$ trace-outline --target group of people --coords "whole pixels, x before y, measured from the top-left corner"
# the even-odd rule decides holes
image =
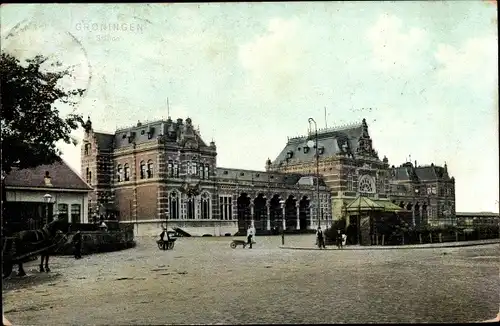
[[[325,236],[322,229],[321,228],[319,225],[316,234],[316,243],[320,249],[326,249],[325,240]],[[338,248],[341,249],[346,244],[347,236],[339,229],[337,230],[336,239],[335,238],[336,242]]]

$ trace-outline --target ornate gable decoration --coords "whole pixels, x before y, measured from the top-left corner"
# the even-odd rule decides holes
[[[378,156],[377,152],[373,149],[372,145],[372,141],[369,135],[368,131],[368,127],[366,121],[366,119],[362,119],[362,132],[359,138],[358,139],[358,147],[356,151],[358,155],[371,157],[378,158]]]
[[[189,196],[196,196],[200,194],[200,187],[199,183],[194,184],[184,183],[181,187],[181,191],[184,193]]]
[[[198,149],[199,147],[199,143],[197,138],[192,124],[192,120],[189,118],[186,119],[186,124],[182,126],[181,125],[179,139],[178,141],[180,145],[188,149]]]

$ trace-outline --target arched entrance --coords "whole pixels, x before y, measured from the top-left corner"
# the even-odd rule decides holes
[[[246,193],[241,193],[239,197],[237,199],[237,208],[238,228],[240,233],[242,233],[246,234],[246,231],[251,224],[251,218],[250,199]]]
[[[281,229],[282,223],[282,211],[280,203],[280,196],[276,194],[277,195],[274,195],[270,201],[270,217],[271,229],[273,233],[277,233]]]
[[[310,211],[310,201],[308,197],[307,196],[303,196],[299,203],[299,216],[300,230],[307,230],[307,226],[310,225],[310,218],[311,220]]]
[[[286,230],[296,230],[297,222],[297,217],[296,200],[293,195],[290,195],[287,199],[285,203],[285,212],[286,226]]]
[[[267,226],[267,213],[266,202],[267,200],[264,194],[259,194],[254,200],[254,225],[256,229],[256,231],[266,230]]]

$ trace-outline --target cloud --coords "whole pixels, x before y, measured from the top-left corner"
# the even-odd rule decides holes
[[[372,46],[372,64],[374,69],[386,72],[414,72],[420,69],[419,64],[425,62],[418,57],[423,56],[428,47],[428,40],[427,33],[422,29],[413,27],[404,32],[403,27],[403,21],[397,17],[392,15],[385,14],[380,16],[376,23],[366,31],[366,36]]]
[[[240,46],[239,53],[240,62],[245,71],[249,73],[249,84],[270,95],[274,93],[283,95],[293,87],[299,76],[301,67],[301,62],[306,50],[302,41],[304,39],[299,35],[300,23],[296,18],[289,19],[275,18],[270,20],[267,32],[251,41]]]
[[[477,90],[487,88],[489,91],[493,87],[497,88],[498,82],[498,78],[497,74],[498,68],[498,40],[497,36],[486,36],[478,38],[472,38],[465,41],[462,45],[457,48],[448,44],[439,44],[437,49],[434,55],[440,66],[437,72],[439,81],[449,85],[465,85]]]

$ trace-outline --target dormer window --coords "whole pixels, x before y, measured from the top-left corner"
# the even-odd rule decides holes
[[[293,156],[293,152],[292,151],[288,151],[287,154],[287,159],[291,159]]]
[[[324,153],[324,147],[322,146],[318,148],[318,154],[320,154],[320,155]]]
[[[145,130],[141,130],[141,135],[144,135],[145,134]]]
[[[244,176],[244,173],[242,172],[241,171],[240,176]]]
[[[151,139],[153,137],[155,128],[153,127],[149,127],[148,129],[147,136],[148,134],[148,139]]]
[[[122,136],[122,140],[123,139],[127,138],[127,134],[123,134]]]
[[[309,151],[309,146],[308,148],[307,146],[303,148],[303,152],[306,153],[310,152]]]

